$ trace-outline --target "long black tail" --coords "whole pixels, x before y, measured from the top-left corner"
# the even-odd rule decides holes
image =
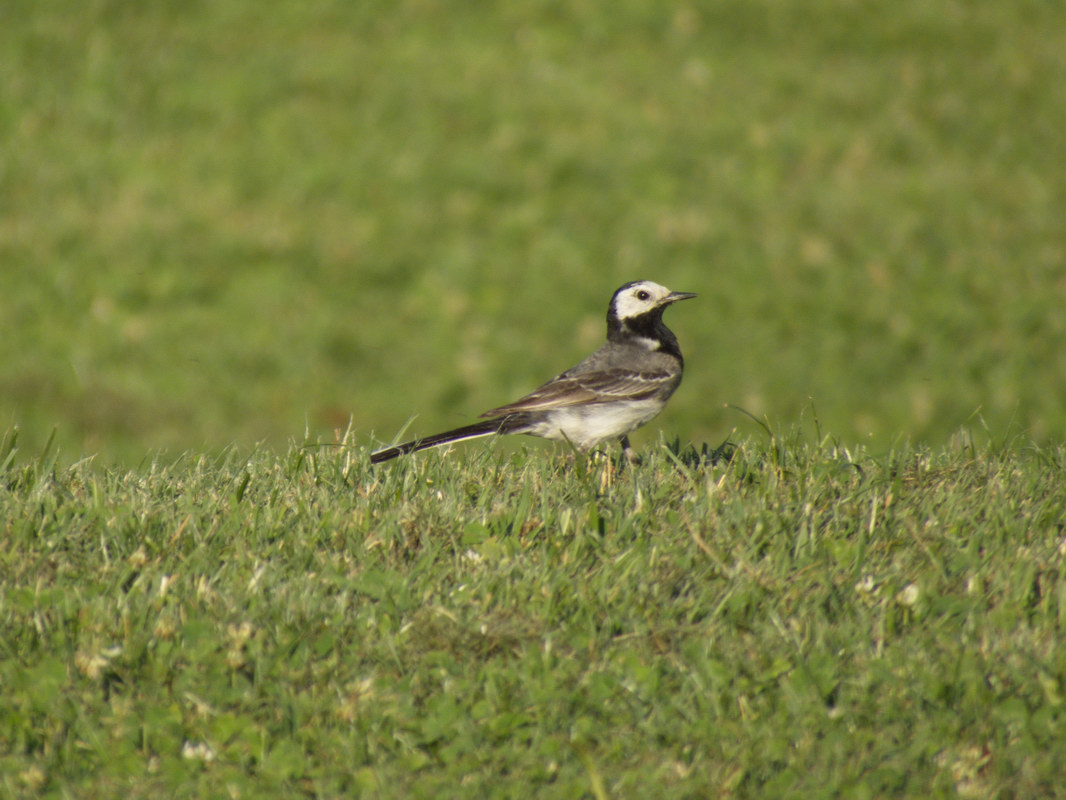
[[[409,453],[458,441],[501,433],[515,432],[514,415],[494,418],[423,438],[414,440],[372,453],[370,459],[372,464],[377,464]]]

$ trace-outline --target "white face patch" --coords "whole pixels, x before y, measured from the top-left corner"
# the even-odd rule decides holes
[[[626,288],[614,297],[614,310],[619,320],[624,320],[637,317],[657,307],[671,292],[666,288],[656,283],[649,281],[642,281]]]

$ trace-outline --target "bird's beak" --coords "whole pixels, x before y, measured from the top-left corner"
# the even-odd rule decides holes
[[[679,301],[697,297],[697,293],[677,292],[672,292],[666,296],[662,302],[663,305],[667,305]]]

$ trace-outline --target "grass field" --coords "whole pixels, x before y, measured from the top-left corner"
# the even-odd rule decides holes
[[[0,11],[0,789],[2,797],[871,797],[1025,798],[1066,796],[1066,522],[1066,12],[1061,2],[948,0],[494,3],[195,0],[145,3],[6,0]],[[372,443],[457,425],[538,385],[599,345],[610,292],[637,277],[701,295],[668,314],[686,355],[686,380],[665,413],[634,440],[646,462],[621,474],[541,442],[483,442],[370,470],[365,455]],[[704,458],[728,438],[733,458]]]
[[[426,0],[392,3],[301,2],[125,3],[9,0],[0,14],[0,253],[5,279],[0,304],[0,429],[19,424],[26,447],[39,451],[55,427],[64,457],[134,464],[152,449],[219,451],[233,443],[272,445],[353,425],[361,439],[389,439],[416,413],[420,432],[461,423],[560,372],[599,342],[607,299],[622,282],[646,277],[702,298],[671,315],[691,368],[665,424],[685,440],[723,440],[734,427],[757,433],[727,402],[788,427],[811,403],[834,435],[883,449],[904,438],[941,445],[963,426],[1050,443],[1066,436],[1066,34],[1062,3],[1028,0],[1010,3],[758,0],[744,4],[623,2],[448,4]]]
[[[791,436],[769,442],[738,441],[732,460],[708,463],[691,450],[652,447],[641,467],[618,473],[604,463],[469,447],[467,454],[433,452],[374,471],[357,449],[316,448],[145,465],[126,474],[10,456],[3,472],[4,590],[0,616],[0,793],[13,797],[849,797],[1061,798],[1066,784],[1066,648],[1065,450],[1058,448],[898,450],[883,458]]]

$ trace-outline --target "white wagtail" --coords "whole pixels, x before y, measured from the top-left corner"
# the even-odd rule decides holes
[[[607,440],[617,437],[628,460],[633,458],[627,434],[655,418],[680,384],[683,372],[683,359],[676,337],[661,320],[665,309],[674,302],[697,296],[691,293],[673,292],[651,281],[637,281],[625,284],[614,293],[607,313],[607,342],[596,352],[523,398],[480,415],[486,420],[371,453],[371,463],[380,463],[411,452],[471,438],[497,434],[526,434],[569,442],[584,452]]]

